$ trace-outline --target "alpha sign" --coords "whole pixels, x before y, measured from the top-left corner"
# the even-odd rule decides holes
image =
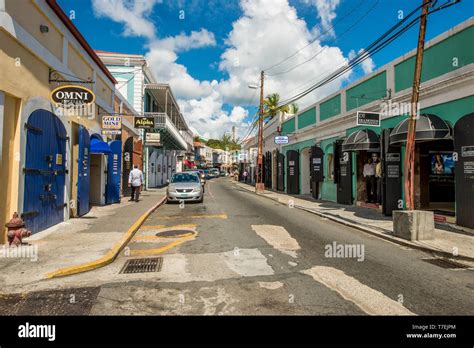
[[[51,92],[50,97],[51,101],[55,104],[67,105],[76,106],[84,106],[95,102],[95,94],[90,90],[81,86],[77,86],[69,85],[67,86],[61,86],[55,89]]]
[[[150,129],[155,128],[155,119],[152,117],[135,117],[134,122],[134,126],[135,128]]]
[[[366,126],[380,127],[381,120],[380,115],[380,113],[371,112],[359,111],[357,113],[357,125]]]

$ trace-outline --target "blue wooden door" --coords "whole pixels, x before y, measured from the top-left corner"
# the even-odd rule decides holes
[[[30,116],[25,126],[27,130],[26,155],[25,166],[23,170],[25,175],[23,217],[28,228],[34,233],[41,231],[64,220],[65,201],[64,197],[66,169],[65,171],[67,133],[61,121],[51,112],[44,110],[36,110]]]
[[[78,172],[77,195],[77,215],[81,216],[89,212],[90,208],[89,202],[90,182],[90,138],[89,133],[85,127],[81,126],[79,128],[78,145],[79,149],[78,158]]]
[[[106,204],[119,203],[120,201],[120,191],[121,169],[122,143],[120,140],[116,140],[109,143],[109,146],[112,152],[112,153],[108,155],[107,174],[106,199]]]

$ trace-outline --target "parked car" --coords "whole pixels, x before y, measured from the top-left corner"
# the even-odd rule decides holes
[[[203,170],[195,169],[188,169],[184,172],[195,173],[200,177],[201,182],[203,186],[206,184],[206,176]]]
[[[212,172],[213,177],[219,177],[220,175],[219,169],[215,168],[211,168],[213,169],[210,169],[211,174]]]
[[[203,186],[199,177],[197,173],[182,172],[180,173],[175,173],[172,177],[167,188],[167,203],[183,201],[196,201],[202,204],[204,197],[204,191]]]

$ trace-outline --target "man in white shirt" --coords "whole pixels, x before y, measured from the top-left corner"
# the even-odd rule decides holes
[[[363,175],[365,179],[366,183],[366,190],[367,198],[366,203],[373,202],[374,202],[374,197],[373,192],[374,194],[375,174],[375,165],[373,162],[372,158],[369,158],[367,163],[364,166],[363,171]]]
[[[129,175],[128,186],[131,187],[131,197],[130,201],[133,201],[135,197],[135,200],[137,203],[139,200],[139,196],[141,189],[141,188],[144,183],[143,174],[141,170],[140,169],[139,170],[137,165],[134,165],[134,169],[131,171]]]

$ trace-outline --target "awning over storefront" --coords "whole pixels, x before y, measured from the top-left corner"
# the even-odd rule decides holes
[[[436,115],[430,114],[425,114],[420,116],[416,123],[416,141],[426,141],[446,139],[452,139],[452,128],[448,123]],[[401,122],[394,128],[390,134],[390,145],[405,143],[406,142],[408,130],[408,117]]]
[[[378,135],[374,131],[370,130],[359,130],[349,135],[349,137],[343,142],[342,147],[342,151],[357,151],[362,150],[376,152],[380,152],[380,139]]]
[[[90,153],[93,154],[105,154],[107,155],[112,153],[112,152],[108,144],[105,142],[93,137],[92,139],[91,137],[90,148]]]

